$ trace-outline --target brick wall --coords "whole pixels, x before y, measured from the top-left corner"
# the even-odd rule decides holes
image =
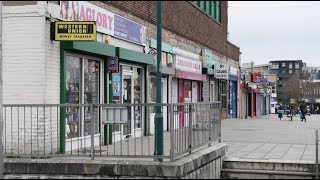
[[[221,24],[215,21],[192,4],[192,2],[184,1],[163,1],[163,36],[163,42],[169,43],[174,45],[174,34],[186,38],[185,43],[192,45],[188,40],[193,41],[217,52],[224,55],[227,53],[227,45],[228,47],[228,56],[234,60],[239,61],[239,48],[227,42],[227,23],[228,25],[227,1],[221,1]],[[148,22],[154,26],[156,25],[156,1],[132,1],[128,2],[114,1],[99,2],[95,1],[89,1],[89,2],[109,10],[113,12],[118,13],[115,9],[119,9],[124,12],[126,17],[136,22],[147,25],[132,17],[133,16]],[[152,28],[148,33],[151,38],[156,38],[156,28]],[[172,33],[168,33],[169,30]],[[123,14],[118,14],[123,16]]]

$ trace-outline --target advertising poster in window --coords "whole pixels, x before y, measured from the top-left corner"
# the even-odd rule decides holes
[[[118,73],[114,73],[112,74],[113,90],[113,96],[118,97],[120,97],[120,81],[121,83],[120,74]]]

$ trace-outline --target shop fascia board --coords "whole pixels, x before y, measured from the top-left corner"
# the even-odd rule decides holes
[[[152,65],[155,65],[154,57],[151,55],[139,52],[134,51],[119,47],[116,47],[116,53],[121,60],[129,61],[137,63]]]
[[[170,45],[162,42],[162,50],[163,52],[167,52],[172,54],[173,52],[173,47]],[[155,39],[151,39],[150,42],[150,47],[157,49],[157,40]]]
[[[87,42],[69,41],[64,41],[60,43],[62,49],[77,52],[83,52],[104,57],[108,56],[112,56],[112,57],[116,56],[116,47],[115,47],[111,45],[107,45],[103,43],[99,42]]]

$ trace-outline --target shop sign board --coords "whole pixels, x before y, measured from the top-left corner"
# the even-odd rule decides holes
[[[108,72],[111,73],[115,73],[119,72],[119,62],[118,57],[108,57]]]
[[[146,27],[143,26],[132,21],[122,17],[115,14],[114,17],[114,36],[118,38],[138,44],[142,45],[146,45]]]
[[[237,76],[238,74],[238,69],[234,67],[230,66],[229,75]]]
[[[90,3],[86,1],[60,1],[60,15],[59,19],[66,21],[96,21],[97,31],[99,32],[119,38],[128,41],[138,44],[142,45],[146,45],[146,27],[125,18],[116,14],[105,9]]]
[[[177,69],[182,71],[191,72],[199,74],[202,74],[202,62],[200,61],[194,60],[184,57],[180,56],[176,56],[175,67]]]
[[[94,21],[85,21],[81,22],[77,21],[56,21],[58,22],[54,22],[54,28],[52,34],[54,35],[52,39],[56,41],[96,41],[96,25]]]
[[[219,63],[215,65],[214,68],[214,75],[216,79],[228,79],[228,68],[227,64],[221,63]]]

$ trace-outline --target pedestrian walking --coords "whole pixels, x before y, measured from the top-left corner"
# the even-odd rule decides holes
[[[305,117],[307,110],[307,106],[304,100],[303,100],[301,105],[300,106],[301,117],[301,121],[305,120],[306,123],[306,115]]]

